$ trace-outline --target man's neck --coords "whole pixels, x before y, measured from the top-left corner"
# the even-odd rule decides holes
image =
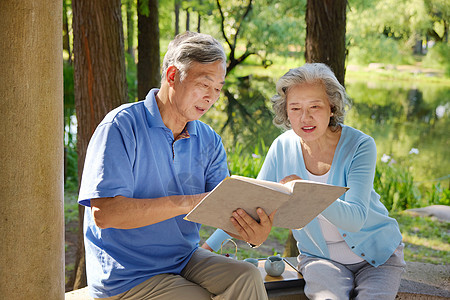
[[[175,107],[174,106],[169,99],[169,95],[167,87],[162,87],[155,96],[157,105],[161,115],[164,125],[171,130],[175,140],[182,131],[183,131],[187,123],[185,122],[180,122],[179,118],[176,117]]]

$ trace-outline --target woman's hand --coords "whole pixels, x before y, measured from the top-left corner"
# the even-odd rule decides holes
[[[281,184],[285,184],[291,181],[296,180],[301,180],[303,179],[298,176],[294,174],[290,175],[289,175],[285,177],[281,180],[280,181]]]
[[[207,250],[208,250],[212,252],[213,250],[206,242],[200,247]]]
[[[276,210],[274,211],[268,216],[262,208],[258,208],[257,211],[260,221],[258,222],[254,219],[242,209],[240,208],[233,212],[233,215],[230,219],[239,234],[239,236],[234,235],[227,232],[229,234],[234,237],[245,241],[251,244],[255,245],[259,245],[263,243],[267,238],[271,230]]]

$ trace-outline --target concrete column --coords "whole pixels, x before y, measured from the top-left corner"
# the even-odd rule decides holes
[[[63,96],[62,63],[62,2],[55,0],[0,0],[0,7],[0,199],[0,298],[9,300],[20,299],[64,299],[64,228],[63,205]]]

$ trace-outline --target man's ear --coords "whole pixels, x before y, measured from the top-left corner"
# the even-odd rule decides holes
[[[168,82],[169,86],[173,86],[173,85],[175,81],[175,77],[178,70],[175,66],[169,66],[166,71],[166,81]]]

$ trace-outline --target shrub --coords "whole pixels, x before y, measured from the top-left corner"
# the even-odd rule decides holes
[[[450,46],[448,43],[440,42],[435,45],[429,49],[427,54],[423,61],[423,65],[426,66],[439,68],[444,70],[446,76],[450,78],[450,60],[448,59],[448,55],[450,52]]]

